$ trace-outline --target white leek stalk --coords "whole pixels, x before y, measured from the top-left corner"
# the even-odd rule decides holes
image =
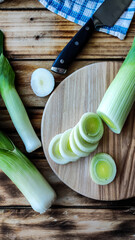
[[[27,157],[23,155],[5,135],[1,132],[0,133],[0,167],[5,174],[10,178],[23,194],[29,202],[32,208],[36,211],[40,213],[44,213],[52,204],[56,197],[56,195],[53,189],[43,177],[33,164],[30,161]]]
[[[119,71],[115,78],[110,85],[105,94],[97,110],[97,114],[99,115],[112,131],[118,134],[120,133],[122,129],[128,115],[135,100],[135,38],[132,45],[132,46],[128,54]]]
[[[4,56],[2,53],[0,56],[0,93],[4,101],[9,113],[14,125],[24,144],[26,148],[27,152],[31,152],[35,150],[41,146],[41,143],[36,134],[31,124],[23,104],[15,88],[14,82],[15,76],[14,72],[9,62]]]

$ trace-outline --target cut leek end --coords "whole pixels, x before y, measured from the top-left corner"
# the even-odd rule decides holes
[[[122,127],[120,129],[119,125],[118,127],[117,124],[114,123],[107,115],[102,112],[98,110],[97,109],[97,113],[100,117],[106,124],[114,133],[120,134]]]
[[[68,159],[64,159],[61,154],[59,149],[59,145],[60,139],[62,135],[63,134],[59,134],[55,136],[51,141],[49,145],[48,151],[49,153],[50,158],[56,163],[59,164],[65,164],[69,162]]]
[[[102,138],[104,130],[102,121],[99,116],[95,113],[88,112],[88,113],[83,114],[83,115],[80,120],[79,123],[79,129],[81,137],[86,141],[91,143],[95,143],[99,141]]]
[[[53,76],[51,72],[46,69],[42,68],[37,68],[39,69],[36,69],[33,73],[31,77],[31,87],[34,93],[39,97],[44,97],[50,94],[53,90],[55,85],[55,81]]]
[[[41,214],[45,213],[52,205],[56,199],[57,197],[56,193],[55,192],[51,187],[51,185],[49,189],[48,187],[48,191],[47,194],[46,199],[43,199],[42,197],[42,205],[39,206],[39,204],[35,202],[32,204],[31,205],[32,209],[37,212]]]
[[[69,139],[72,129],[69,129],[65,131],[62,135],[60,139],[59,148],[61,154],[64,159],[66,159],[71,162],[74,161],[78,160],[79,158],[72,150],[71,148]]]
[[[41,142],[37,136],[35,135],[33,139],[30,141],[30,139],[27,140],[27,144],[25,141],[24,145],[25,144],[26,151],[29,153],[30,153],[36,150],[41,147]]]
[[[115,178],[117,169],[116,170],[116,165],[112,157],[109,155],[105,153],[97,153],[92,159],[90,166],[90,175],[92,179],[96,184],[101,185],[106,185],[112,182],[114,179]]]

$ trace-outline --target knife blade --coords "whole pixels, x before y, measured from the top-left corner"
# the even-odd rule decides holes
[[[129,5],[132,1],[133,0],[105,0],[96,11],[92,17],[87,22],[76,34],[64,48],[58,56],[52,66],[51,69],[53,71],[60,74],[64,74],[66,73],[68,68],[71,63],[82,49],[83,47],[88,41],[92,34],[96,28],[105,26],[112,27],[116,22]]]

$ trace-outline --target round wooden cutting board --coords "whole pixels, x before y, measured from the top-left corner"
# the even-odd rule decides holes
[[[95,112],[106,90],[118,71],[121,65],[119,62],[104,62],[100,63],[92,64],[75,72],[66,78],[56,89],[50,97],[45,108],[42,120],[42,127],[41,131],[42,137],[42,141],[45,155],[52,169],[63,182],[78,193],[88,197],[100,200],[117,200],[129,198],[135,196],[135,157],[134,153],[135,141],[135,122],[134,115],[135,117],[133,107],[128,117],[121,134],[117,135],[110,131],[106,125],[104,124],[105,129],[103,138],[102,138],[96,151],[85,158],[82,158],[76,162],[65,165],[59,165],[54,163],[50,158],[48,152],[48,148],[50,141],[55,135],[75,126],[80,119],[83,113],[90,111],[91,112]],[[91,159],[97,152],[104,152],[110,154],[115,160],[117,167],[117,175],[113,183],[105,186],[100,186],[93,183],[90,177],[89,170]]]

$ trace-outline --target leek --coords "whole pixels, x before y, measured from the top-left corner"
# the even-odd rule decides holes
[[[30,161],[27,157],[23,155],[7,137],[0,131],[0,167],[5,174],[13,181],[29,202],[32,208],[36,211],[40,213],[44,213],[51,205],[55,199],[56,198],[56,194],[52,188],[39,172],[36,168]]]
[[[15,127],[22,140],[23,141],[26,148],[27,152],[31,152],[35,150],[41,146],[41,143],[36,134],[31,124],[23,104],[15,88],[14,82],[15,76],[15,74],[8,60],[4,57],[3,53],[1,53],[0,58],[0,93],[4,101],[9,113]]]
[[[70,134],[69,139],[70,146],[73,152],[79,157],[85,157],[89,155],[89,152],[82,151],[77,145],[75,141],[74,134],[74,129],[76,128],[73,128]]]
[[[39,69],[36,69],[33,73],[31,77],[31,87],[33,91],[37,96],[42,97],[48,96],[53,90],[55,85],[55,81],[53,76],[51,72],[46,69],[42,68],[37,68]]]
[[[72,162],[78,160],[79,158],[72,150],[71,148],[69,139],[71,131],[73,130],[71,129],[69,129],[65,131],[62,135],[60,139],[59,145],[59,149],[60,153],[64,159],[69,160],[67,161]]]
[[[86,141],[81,137],[78,124],[77,124],[74,129],[74,136],[75,142],[79,149],[81,149],[81,151],[85,152],[90,153],[94,151],[96,151],[94,150],[98,147],[98,143],[100,142],[93,143],[93,144]]]
[[[62,134],[59,134],[54,137],[52,139],[49,145],[48,151],[51,159],[56,163],[59,164],[66,164],[71,160],[65,159],[63,158],[60,152],[59,147],[60,137],[61,139]]]
[[[114,179],[116,175],[116,165],[112,157],[109,155],[105,153],[98,153],[92,158],[90,166],[90,175],[93,181],[97,184],[101,185],[105,185],[111,183]]]
[[[102,137],[104,132],[104,130],[103,126],[102,121],[98,115],[94,113],[90,112],[86,112],[88,113],[83,114],[79,122],[79,131],[82,138],[86,141],[90,143],[94,143],[93,144],[98,142]]]
[[[97,110],[97,114],[99,115],[112,131],[118,134],[120,133],[122,129],[128,115],[135,100],[135,38],[129,52],[118,73],[110,85],[105,94]]]

